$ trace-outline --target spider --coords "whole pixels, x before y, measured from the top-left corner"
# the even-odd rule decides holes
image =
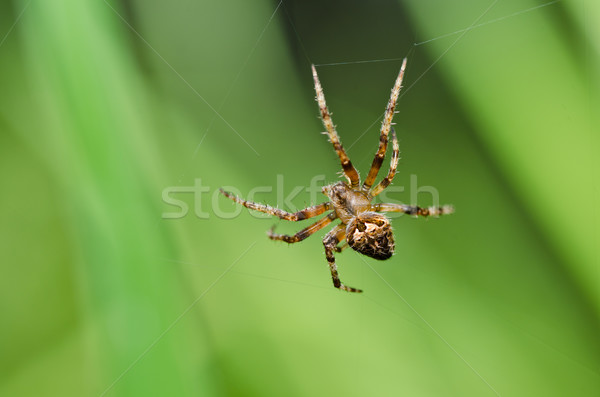
[[[454,211],[452,206],[422,208],[417,206],[387,203],[370,203],[374,198],[390,185],[396,173],[399,156],[399,146],[392,122],[407,62],[405,57],[392,90],[382,123],[378,149],[367,176],[362,184],[358,173],[352,164],[341,143],[327,107],[323,91],[314,64],[312,67],[316,96],[326,133],[338,156],[347,182],[340,182],[322,187],[322,193],[328,197],[329,201],[292,213],[265,205],[244,200],[220,188],[220,192],[228,198],[250,209],[269,214],[290,221],[299,221],[315,217],[331,210],[329,214],[293,235],[274,234],[274,226],[266,233],[270,239],[293,243],[302,241],[339,218],[341,222],[326,234],[323,240],[326,256],[335,288],[350,292],[362,292],[362,290],[347,286],[341,282],[335,261],[334,252],[340,252],[349,246],[360,253],[379,260],[389,259],[394,252],[395,246],[394,238],[389,219],[378,212],[399,212],[414,216],[436,216],[449,214]],[[386,153],[390,130],[392,135],[393,151],[388,175],[372,188]],[[346,243],[338,246],[345,239]]]

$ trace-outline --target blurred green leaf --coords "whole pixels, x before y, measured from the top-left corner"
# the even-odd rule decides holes
[[[6,33],[24,8],[25,12],[1,46],[0,155],[3,194],[1,198],[2,306],[0,395],[250,395],[496,395],[593,396],[599,388],[597,211],[593,211],[597,189],[597,115],[597,36],[582,1],[563,1],[525,12],[543,2],[500,1],[479,19],[491,2],[286,2],[56,2],[50,3],[14,1],[0,13],[0,34]],[[454,203],[458,213],[442,219],[393,218],[398,254],[382,263],[348,250],[336,257],[343,282],[366,290],[359,296],[333,289],[319,233],[300,244],[288,246],[269,241],[264,232],[275,223],[286,234],[308,225],[256,218],[244,210],[232,220],[217,215],[240,210],[216,191],[219,186],[234,186],[245,196],[255,187],[274,187],[255,197],[272,205],[321,174],[326,184],[338,180],[339,165],[318,121],[309,64],[341,63],[317,67],[339,132],[355,164],[365,175],[378,142],[378,123],[403,56],[409,54],[409,66],[396,120],[402,153],[398,177],[385,199],[430,205],[436,190],[442,203]],[[190,209],[182,219],[163,219],[160,214],[177,210],[163,200],[164,189],[189,190],[198,183],[210,190],[201,194],[172,193]],[[304,188],[292,202],[299,207],[314,203]],[[464,33],[446,34],[495,19],[500,19]],[[589,16],[598,10],[587,2]],[[412,44],[443,36],[425,44]]]

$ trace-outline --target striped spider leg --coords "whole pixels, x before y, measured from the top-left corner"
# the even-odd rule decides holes
[[[311,65],[315,88],[317,101],[319,106],[321,117],[330,141],[332,143],[337,154],[340,159],[343,171],[351,186],[351,187],[356,188],[360,183],[360,178],[358,173],[352,164],[341,143],[325,101],[324,93],[321,85],[314,65]]]
[[[344,285],[340,279],[335,261],[334,252],[341,252],[343,248],[338,247],[338,243],[345,239],[346,231],[344,225],[340,224],[333,229],[324,237],[323,241],[326,256],[329,266],[334,286],[336,288],[349,292],[362,292],[362,290]]]
[[[372,204],[372,200],[390,185],[396,173],[399,157],[399,145],[392,123],[406,67],[406,59],[404,59],[392,90],[382,123],[379,140],[379,145],[367,176],[361,186],[359,174],[352,164],[341,143],[325,101],[325,96],[314,65],[312,67],[316,96],[322,120],[328,136],[339,158],[347,182],[340,182],[325,186],[321,191],[328,197],[329,201],[292,213],[266,205],[247,201],[221,189],[221,193],[230,199],[250,209],[273,215],[285,220],[296,221],[312,218],[331,211],[319,220],[293,235],[275,234],[273,227],[267,234],[270,239],[291,243],[300,242],[339,219],[340,223],[328,232],[322,240],[334,287],[349,292],[362,292],[362,290],[344,285],[340,280],[334,254],[340,253],[348,246],[360,253],[379,260],[389,259],[394,254],[395,244],[390,222],[382,212],[399,212],[418,217],[437,216],[449,214],[454,211],[452,206],[433,207],[425,208],[401,204],[382,203]],[[373,186],[385,157],[390,131],[392,136],[392,155],[388,173],[377,185]]]
[[[399,147],[392,126],[392,122],[401,88],[406,67],[407,59],[405,58],[402,63],[400,71],[396,80],[383,118],[379,142],[379,147],[376,153],[370,170],[363,184],[363,189],[369,190],[375,180],[383,162],[386,153],[388,142],[388,135],[391,129],[393,133],[394,151],[392,160],[393,171],[388,176],[388,180],[386,185],[378,188],[381,190],[388,186],[395,173],[398,162]],[[392,170],[391,166],[390,171]]]
[[[238,197],[220,188],[220,192],[228,198],[250,209],[276,216],[283,220],[294,221],[299,221],[315,217],[333,209],[333,207],[330,202],[324,203],[307,208],[294,213],[287,212],[283,210],[266,205],[248,201]],[[335,211],[329,214],[318,221],[303,229],[293,235],[274,234],[274,225],[267,233],[268,237],[273,240],[278,240],[290,243],[294,243],[302,241],[314,233],[320,230],[328,225],[338,217]]]

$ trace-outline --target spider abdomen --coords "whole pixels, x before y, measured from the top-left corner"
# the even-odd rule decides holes
[[[385,260],[390,258],[394,252],[395,244],[392,229],[389,220],[383,215],[372,212],[364,212],[351,220],[346,229],[346,238],[350,247],[364,255],[380,260]]]

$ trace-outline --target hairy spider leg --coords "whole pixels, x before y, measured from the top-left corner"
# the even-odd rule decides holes
[[[296,243],[301,241],[307,238],[316,232],[320,230],[328,225],[338,217],[334,211],[323,218],[293,235],[289,235],[277,234],[273,233],[275,226],[272,227],[267,233],[268,237],[273,240],[278,240],[283,241],[289,243]]]
[[[377,212],[400,212],[404,213],[408,215],[428,217],[429,216],[437,216],[450,214],[454,212],[454,207],[450,205],[445,205],[441,207],[437,207],[433,206],[432,207],[424,208],[417,206],[413,206],[402,204],[383,203],[373,204],[372,209]]]
[[[367,190],[372,186],[380,169],[386,153],[388,141],[388,135],[390,131],[401,86],[406,66],[407,60],[408,59],[404,58],[399,74],[392,89],[390,98],[383,118],[380,136],[379,146],[374,159],[370,170],[363,184],[363,188]]]
[[[285,220],[292,221],[298,221],[314,217],[320,215],[329,210],[333,209],[333,205],[329,202],[323,203],[318,205],[312,206],[294,213],[287,212],[283,210],[266,205],[244,200],[220,188],[220,192],[228,198],[250,209],[273,215]]]
[[[374,197],[379,194],[390,185],[396,173],[399,157],[399,146],[398,142],[394,128],[391,128],[393,147],[392,160],[391,158],[390,167],[387,176],[379,182],[379,184],[374,187],[370,193],[370,197]]]
[[[337,251],[337,244],[345,238],[345,225],[338,225],[333,229],[324,237],[323,241],[326,256],[330,269],[334,286],[336,288],[349,292],[362,292],[362,290],[347,286],[342,283],[339,277],[336,264],[335,262],[334,251]]]
[[[341,143],[327,107],[324,94],[314,65],[312,65],[312,71],[313,75],[317,101],[319,106],[322,120],[328,134],[330,142],[332,143],[337,154],[340,159],[342,168],[345,174],[352,187],[357,187],[360,183],[360,178],[358,173],[352,164]]]

